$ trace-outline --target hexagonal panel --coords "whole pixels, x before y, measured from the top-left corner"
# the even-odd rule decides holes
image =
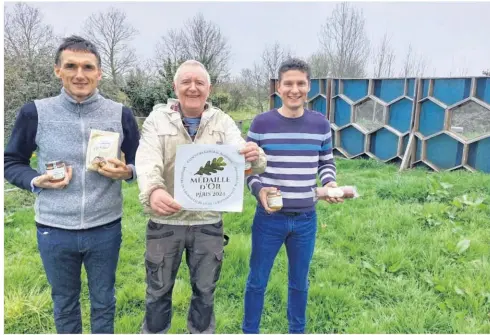
[[[428,96],[429,89],[430,79],[423,79],[421,80],[422,92],[422,97],[420,97],[420,99],[425,98]]]
[[[406,95],[410,97],[414,97],[415,95],[415,79],[413,78],[409,79],[407,79],[407,90]]]
[[[339,97],[334,98],[334,123],[338,126],[343,126],[348,124],[351,120],[351,106],[345,101]]]
[[[315,97],[314,99],[310,101],[309,105],[311,106],[310,108],[323,114],[326,115],[327,107],[326,97],[320,95],[320,96]]]
[[[433,169],[425,163],[423,161],[419,161],[421,162],[418,162],[412,165],[412,168],[419,168],[430,171],[433,171]]]
[[[273,102],[273,108],[280,108],[282,105],[282,100],[279,95],[275,94],[272,96]]]
[[[440,169],[449,169],[461,165],[462,159],[462,154],[464,145],[460,142],[450,136],[446,134],[442,134],[426,140],[426,160],[430,162]]]
[[[331,129],[332,146],[332,148],[336,148],[336,136],[337,132],[335,130]]]
[[[388,111],[389,115],[388,124],[402,133],[406,132],[410,130],[412,116],[412,112],[413,102],[410,100],[406,98],[399,100],[392,104],[388,107]]]
[[[327,79],[322,79],[321,82],[321,86],[320,93],[326,96],[327,95],[328,81]]]
[[[374,81],[374,95],[386,102],[391,101],[399,97],[404,95],[405,79],[379,79]]]
[[[486,173],[490,173],[490,137],[485,138],[470,144],[469,143],[467,164],[477,170],[482,171]]]
[[[470,101],[451,110],[450,111],[450,129],[451,131],[468,140],[476,138],[486,134],[490,134],[490,110],[485,108],[474,101]]]
[[[416,141],[415,146],[415,161],[417,161],[421,160],[422,156],[422,140],[420,138],[416,137],[415,138]]]
[[[353,101],[356,101],[368,95],[368,90],[369,80],[361,79],[350,79],[348,80],[344,80],[342,81],[343,85],[343,94]]]
[[[310,84],[310,90],[308,93],[308,99],[310,99],[319,94],[320,94],[320,79],[311,79]]]
[[[407,148],[409,137],[410,135],[407,134],[401,138],[402,144],[401,150],[400,157],[403,157],[405,154]]]
[[[478,78],[477,80],[476,95],[480,100],[484,101],[489,104],[490,104],[490,77],[486,77],[488,78]]]
[[[372,131],[381,127],[385,125],[385,110],[384,106],[370,99],[366,100],[367,101],[362,102],[354,107],[354,122],[366,129],[368,131]]]
[[[365,139],[365,135],[353,126],[350,126],[340,131],[340,147],[348,153],[349,155],[354,156],[358,155],[364,152]]]
[[[434,82],[433,93],[433,97],[447,105],[452,105],[456,103],[469,97],[471,88],[471,78],[449,78],[447,79],[435,79]]]
[[[443,130],[444,124],[445,114],[445,110],[430,100],[427,100],[423,102],[422,101],[421,106],[419,120],[419,132],[425,136],[429,136]]]
[[[398,149],[399,137],[395,134],[385,128],[383,128],[375,132],[370,135],[370,142],[369,151],[375,155],[378,158],[383,161],[391,159],[397,156]]]
[[[335,96],[339,94],[339,90],[340,80],[338,79],[334,79],[336,80],[332,80],[332,91],[333,89],[332,95]]]

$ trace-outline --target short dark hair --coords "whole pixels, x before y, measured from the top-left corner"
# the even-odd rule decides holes
[[[58,47],[55,58],[55,64],[60,66],[60,61],[61,53],[65,50],[77,51],[88,52],[93,54],[97,57],[98,66],[101,67],[101,58],[99,53],[95,45],[91,42],[79,36],[73,35],[63,39],[63,43]]]
[[[290,58],[283,62],[280,66],[278,72],[278,78],[280,82],[281,80],[282,74],[288,71],[293,70],[297,70],[306,73],[308,81],[310,80],[311,76],[311,70],[309,65],[304,61],[300,59],[296,58]]]

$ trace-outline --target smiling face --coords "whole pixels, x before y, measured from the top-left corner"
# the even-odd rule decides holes
[[[174,84],[174,90],[181,105],[181,109],[184,114],[196,116],[201,114],[204,110],[205,104],[209,96],[211,88],[209,81],[208,81],[206,72],[201,67],[194,65],[186,65],[180,69],[179,74]]]
[[[62,80],[65,91],[77,101],[80,102],[86,99],[94,93],[102,76],[102,72],[98,64],[97,58],[93,53],[80,51],[64,50],[61,54],[59,64],[55,65],[55,75]]]
[[[282,73],[279,81],[277,85],[277,90],[282,100],[284,107],[290,110],[297,110],[302,108],[307,100],[307,96],[310,89],[309,81],[306,73],[298,70],[289,70]]]

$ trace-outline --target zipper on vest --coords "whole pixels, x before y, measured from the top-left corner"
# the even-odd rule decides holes
[[[81,127],[83,146],[83,150],[82,155],[83,159],[82,166],[82,194],[81,215],[81,227],[83,230],[84,226],[84,220],[85,198],[85,168],[83,167],[86,160],[86,144],[87,146],[85,139],[86,138],[85,133],[85,126],[84,121],[81,115],[81,106],[78,102],[77,106],[79,115]]]

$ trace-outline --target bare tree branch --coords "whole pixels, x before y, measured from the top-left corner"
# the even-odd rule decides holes
[[[253,67],[250,69],[243,69],[241,72],[241,78],[245,87],[246,87],[248,92],[253,96],[256,107],[261,113],[264,112],[264,103],[266,102],[268,94],[267,86],[268,82],[263,80],[267,75],[267,70],[262,66],[254,61]]]
[[[116,85],[121,84],[122,77],[132,69],[136,63],[136,57],[133,49],[129,47],[127,43],[131,41],[133,37],[137,35],[137,30],[127,21],[125,12],[115,8],[111,8],[107,11],[93,14],[85,21],[84,30],[86,37],[96,45],[101,55],[103,72],[105,76],[109,77]]]
[[[329,55],[325,53],[320,51],[313,54],[308,58],[308,63],[311,69],[313,78],[322,78],[331,76],[332,61],[329,57]]]
[[[283,47],[276,41],[275,43],[265,48],[262,54],[261,58],[262,62],[265,72],[265,80],[267,81],[272,78],[276,78],[281,63],[287,59],[292,57],[292,53],[290,49]]]
[[[180,34],[183,38],[184,55],[186,59],[195,59],[202,63],[206,68],[210,74],[212,83],[215,84],[228,75],[228,64],[230,57],[230,47],[228,42],[221,32],[220,28],[214,23],[210,21],[206,21],[203,15],[199,13],[191,19],[187,21],[185,30]]]
[[[395,55],[393,50],[389,44],[390,40],[386,33],[385,33],[377,51],[374,53],[374,57],[373,61],[374,65],[373,74],[375,78],[388,77],[393,77],[394,73],[394,67]]]
[[[365,74],[365,66],[369,51],[369,42],[365,34],[365,23],[362,11],[356,9],[351,7],[346,3],[342,3],[337,5],[332,14],[326,21],[322,28],[319,36],[320,42],[323,48],[323,53],[326,54],[331,61],[331,71],[333,76],[340,77],[363,77]]]
[[[53,69],[57,38],[53,33],[52,27],[43,23],[40,10],[25,3],[18,3],[5,13],[4,30],[4,94],[5,138],[9,136],[10,130],[15,118],[16,110],[26,102],[50,96],[59,92],[60,86],[59,80],[55,77]]]
[[[414,53],[411,43],[409,46],[402,69],[400,75],[404,77],[419,77],[424,76],[427,68],[428,64],[427,60],[425,58]]]

